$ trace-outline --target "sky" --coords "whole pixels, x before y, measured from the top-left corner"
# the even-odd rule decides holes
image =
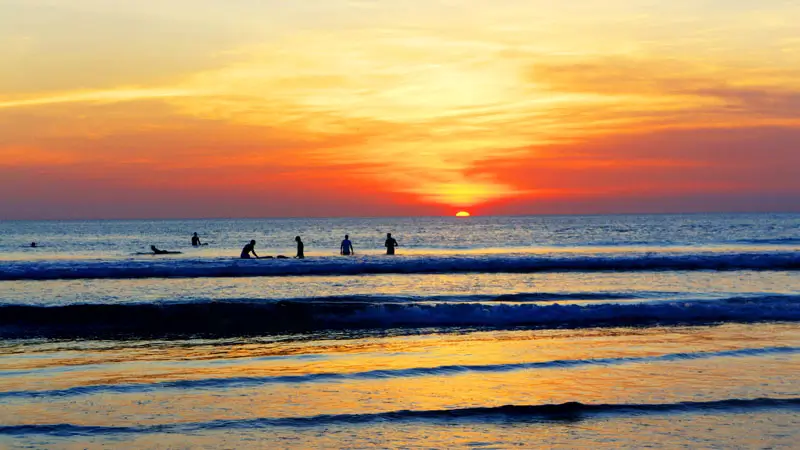
[[[0,0],[0,219],[166,218],[448,215],[463,209],[475,214],[569,214],[800,210],[800,2],[784,0],[566,0],[115,0]]]

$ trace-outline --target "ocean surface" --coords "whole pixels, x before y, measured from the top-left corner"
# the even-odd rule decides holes
[[[798,448],[800,437],[800,214],[723,214],[434,218],[0,222],[0,448],[541,448]],[[255,238],[259,256],[294,255],[294,236],[302,235],[307,259],[238,259],[243,244]],[[349,233],[357,255],[338,256],[339,241]],[[396,256],[386,256],[383,241],[390,231],[400,244]],[[182,254],[148,255],[150,244]],[[188,245],[193,232],[210,245],[194,248]]]

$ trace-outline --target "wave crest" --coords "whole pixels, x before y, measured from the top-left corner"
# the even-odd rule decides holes
[[[463,273],[520,273],[553,272],[709,270],[800,270],[800,254],[796,252],[773,252],[767,253],[637,254],[590,256],[537,256],[525,255],[485,256],[455,256],[379,258],[375,257],[351,258],[311,258],[304,260],[243,260],[219,259],[199,260],[183,259],[107,261],[46,261],[1,263],[0,280],[113,279],[282,276],[392,274]]]
[[[150,336],[181,335],[238,336],[267,333],[306,332],[325,330],[448,327],[501,327],[568,328],[614,326],[688,325],[727,322],[747,323],[762,321],[800,321],[800,296],[767,295],[755,297],[743,297],[714,301],[684,301],[659,303],[564,305],[461,303],[359,303],[282,301],[274,302],[206,302],[155,304],[87,304],[46,307],[18,305],[0,306],[0,337]]]

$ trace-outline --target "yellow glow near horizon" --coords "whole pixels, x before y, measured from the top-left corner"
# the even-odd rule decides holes
[[[465,211],[461,211],[456,214],[456,217],[470,217],[471,215],[469,212]]]
[[[172,213],[204,216],[206,206],[180,213],[191,202],[161,194],[189,195],[190,189],[203,190],[220,206],[261,189],[274,197],[260,214],[364,214],[360,208],[341,212],[341,198],[356,192],[378,212],[401,204],[411,211],[436,214],[444,209],[507,208],[511,214],[535,210],[548,201],[557,212],[571,200],[585,211],[601,196],[617,208],[620,197],[739,193],[779,194],[789,203],[799,187],[792,172],[795,133],[800,134],[800,30],[788,18],[800,15],[800,3],[775,0],[759,2],[610,0],[602,2],[496,1],[295,1],[225,2],[221,0],[109,2],[98,0],[14,0],[0,4],[0,81],[0,190],[28,192],[20,204],[48,212],[65,201],[92,204],[74,192],[109,193],[109,204],[127,214],[128,209],[112,199],[133,192],[146,216],[152,204]],[[53,192],[22,188],[30,173],[48,172]],[[755,135],[769,158],[759,157],[741,138]],[[769,137],[746,131],[762,127]],[[310,193],[288,197],[285,191]],[[9,200],[7,211],[20,209]]]

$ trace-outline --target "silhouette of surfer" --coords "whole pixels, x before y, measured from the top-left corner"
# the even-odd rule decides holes
[[[250,255],[251,253],[255,256],[256,260],[260,258],[256,253],[254,249],[256,242],[255,240],[251,240],[250,242],[243,247],[240,257],[242,259],[251,259]]]
[[[31,248],[35,248],[37,247],[37,243],[35,242],[31,242],[30,246]]]
[[[349,235],[345,235],[345,239],[342,242],[340,246],[340,254],[345,256],[350,255],[355,255],[354,249],[350,240],[349,239]]]
[[[193,235],[191,239],[191,245],[196,247],[202,245],[199,237],[196,231]]]
[[[165,250],[158,249],[155,245],[151,245],[150,247],[154,255],[178,254],[182,253],[181,252],[177,252]]]
[[[296,236],[295,240],[297,244],[297,251],[296,258],[299,259],[304,259],[304,244],[302,241],[300,236]]]
[[[396,240],[392,237],[391,233],[387,233],[387,238],[385,242],[385,246],[387,250],[387,255],[395,255],[395,248],[399,246],[399,245]]]

